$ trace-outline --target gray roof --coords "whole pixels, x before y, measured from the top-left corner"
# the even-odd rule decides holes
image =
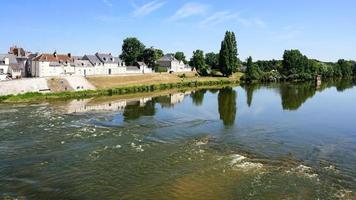
[[[111,55],[111,52],[110,54],[100,53],[96,53],[95,55],[104,63],[117,63],[119,62],[117,56],[116,58]]]
[[[102,63],[96,55],[84,55],[83,59],[86,60],[88,60],[92,65],[96,65],[97,64]]]
[[[92,65],[98,64],[101,63],[110,63],[110,64],[114,63],[118,63],[123,62],[117,57],[112,56],[112,54],[98,53],[94,54],[96,55],[86,55],[81,59],[85,60],[89,60]]]
[[[74,66],[77,67],[93,67],[93,66],[89,60],[74,60]]]
[[[161,58],[157,61],[172,61],[177,60],[173,54],[167,54],[165,55]]]

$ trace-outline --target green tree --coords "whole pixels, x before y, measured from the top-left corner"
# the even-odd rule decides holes
[[[207,73],[207,69],[204,56],[204,52],[201,50],[197,50],[193,52],[193,56],[190,63],[193,67],[195,67],[198,72],[204,75],[208,74]]]
[[[353,67],[352,62],[341,59],[339,61],[338,59],[337,65],[338,71],[339,69],[339,75],[341,72],[341,76],[344,77],[348,77],[352,76],[353,72]]]
[[[144,44],[140,42],[137,38],[126,38],[123,42],[122,50],[122,54],[120,56],[121,59],[124,60],[127,65],[134,65],[135,62],[144,60],[142,58],[143,52],[145,49],[145,48]]]
[[[225,126],[229,126],[233,125],[235,121],[237,108],[236,105],[236,101],[237,95],[235,89],[234,91],[231,87],[228,87],[221,89],[218,95],[218,108],[220,116],[220,118],[223,122]]]
[[[183,61],[184,64],[187,64],[186,58],[184,52],[176,52],[175,54],[175,58],[180,61]]]
[[[295,75],[299,75],[305,72],[309,64],[308,58],[306,56],[302,55],[300,51],[298,50],[287,50],[284,52],[283,59],[283,63],[282,74],[287,75],[285,76]]]
[[[159,49],[155,49],[152,47],[144,50],[142,54],[142,59],[149,67],[154,68],[155,66],[156,61],[163,56],[163,51]]]
[[[213,53],[215,52],[212,52],[205,54],[205,61],[208,66],[213,69],[217,68],[219,64],[219,54]]]
[[[230,76],[233,72],[237,71],[238,65],[238,57],[237,59],[238,54],[237,43],[236,38],[234,32],[231,32],[227,31],[225,35],[225,37],[221,44],[221,47],[219,55],[219,66],[221,71],[224,76]]]
[[[160,49],[155,49],[155,56],[156,60],[157,60],[163,57],[164,55],[163,51]]]
[[[250,57],[248,57],[246,64],[246,70],[245,77],[247,81],[260,80],[261,76],[258,65],[254,63],[253,62],[251,55]]]

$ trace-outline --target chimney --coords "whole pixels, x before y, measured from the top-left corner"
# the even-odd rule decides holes
[[[71,57],[71,53],[69,53],[67,54],[70,59]]]

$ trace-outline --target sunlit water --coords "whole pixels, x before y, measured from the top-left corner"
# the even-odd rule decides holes
[[[326,82],[318,88],[313,83],[303,84],[293,84],[253,85],[238,87],[175,92],[122,99],[122,97],[102,97],[97,99],[77,100],[31,105],[0,105],[0,198],[37,199],[355,199],[356,185],[356,89],[351,81]]]

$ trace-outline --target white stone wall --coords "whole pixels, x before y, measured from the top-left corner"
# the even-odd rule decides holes
[[[44,78],[31,78],[27,79],[20,79],[16,80],[4,81],[0,82],[0,96],[13,94],[13,95],[30,92],[35,92],[48,91],[49,89],[48,85],[47,84],[47,80]]]

